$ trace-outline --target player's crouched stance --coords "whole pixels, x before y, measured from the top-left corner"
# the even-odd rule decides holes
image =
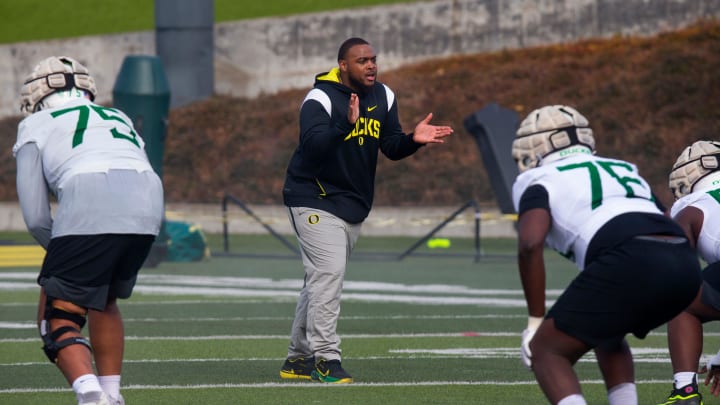
[[[521,171],[513,187],[513,201],[518,214],[518,264],[530,318],[522,338],[521,351],[523,363],[533,371],[541,388],[551,403],[563,405],[586,404],[573,366],[587,351],[594,351],[607,388],[610,405],[637,405],[632,356],[624,335],[630,333],[642,339],[653,329],[665,323],[686,308],[698,293],[701,282],[699,262],[682,229],[667,216],[633,163],[595,156],[595,141],[587,120],[573,108],[556,105],[541,108],[530,113],[518,130],[511,151]],[[545,285],[544,244],[573,260],[581,272],[545,314]]]
[[[123,404],[120,387],[124,341],[123,324],[116,300],[130,297],[137,275],[159,231],[163,213],[163,191],[160,179],[153,170],[145,153],[143,140],[137,135],[129,118],[117,109],[103,107],[92,102],[96,93],[95,82],[85,67],[71,57],[49,57],[40,62],[26,79],[21,92],[21,111],[28,117],[20,122],[13,152],[17,160],[17,191],[25,222],[31,234],[47,251],[38,280],[41,289],[38,311],[38,323],[44,351],[50,361],[56,364],[76,393],[79,404]],[[57,209],[53,219],[50,208],[50,192],[57,198]],[[80,333],[88,319],[89,340]]]
[[[703,400],[697,381],[703,347],[703,323],[720,319],[720,246],[717,242],[720,225],[720,142],[703,140],[695,142],[685,148],[679,155],[669,175],[669,187],[676,199],[670,210],[671,217],[685,230],[690,242],[707,265],[702,271],[703,283],[701,291],[690,306],[668,323],[667,329],[669,350],[673,371],[673,386],[670,394],[661,405],[703,405]],[[708,374],[705,380],[705,385],[710,385],[709,392],[716,396],[720,393],[720,352],[708,362],[704,368]]]

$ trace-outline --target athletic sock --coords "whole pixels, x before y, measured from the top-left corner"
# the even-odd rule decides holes
[[[99,383],[105,393],[109,396],[113,398],[118,398],[120,394],[120,387],[121,375],[108,375],[104,376],[98,376]]]
[[[73,381],[72,386],[73,389],[79,402],[87,402],[99,400],[103,392],[102,388],[99,383],[97,376],[93,374],[86,374],[79,377]]]
[[[615,386],[608,390],[608,395],[609,405],[638,405],[638,399],[636,387],[635,383],[626,382],[628,383],[622,383]]]
[[[690,384],[696,382],[696,372],[679,372],[674,374],[674,388],[677,389],[681,388]]]
[[[559,405],[587,405],[587,403],[584,398],[581,394],[573,394],[562,399],[556,404]]]

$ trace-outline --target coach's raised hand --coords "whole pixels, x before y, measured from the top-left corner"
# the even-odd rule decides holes
[[[423,144],[434,143],[444,143],[444,138],[453,133],[453,129],[449,126],[438,126],[429,124],[434,114],[430,113],[417,125],[413,133],[413,140],[417,143]]]

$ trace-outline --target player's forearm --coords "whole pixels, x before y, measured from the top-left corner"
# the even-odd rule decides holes
[[[518,258],[520,276],[527,304],[529,316],[538,317],[543,317],[545,314],[545,271],[543,258],[542,254],[535,252],[525,252],[525,254],[521,253]]]

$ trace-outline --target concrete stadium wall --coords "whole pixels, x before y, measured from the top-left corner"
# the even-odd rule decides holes
[[[315,74],[336,65],[336,53],[340,43],[349,36],[361,36],[371,42],[378,53],[381,72],[424,60],[460,54],[469,54],[574,41],[579,39],[617,36],[647,36],[684,27],[700,19],[720,17],[720,0],[438,0],[275,18],[266,18],[216,24],[214,28],[215,94],[250,97],[292,88],[310,88]],[[51,55],[69,55],[88,65],[97,82],[100,103],[111,103],[113,83],[126,55],[155,55],[155,32],[150,31],[121,34],[0,45],[0,117],[19,114],[18,94],[24,77],[39,60]]]

